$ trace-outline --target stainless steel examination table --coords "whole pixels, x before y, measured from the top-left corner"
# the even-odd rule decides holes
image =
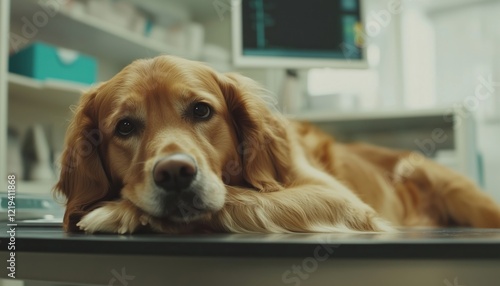
[[[500,230],[462,229],[421,229],[403,230],[395,234],[288,234],[256,235],[228,234],[177,235],[149,234],[123,235],[105,235],[65,234],[58,225],[34,226],[17,226],[16,241],[16,279],[99,285],[148,285],[369,285],[400,286],[417,285],[421,286],[434,285],[455,286],[500,285]],[[7,264],[7,227],[0,229],[2,263]],[[7,277],[6,267],[0,267],[2,279]]]

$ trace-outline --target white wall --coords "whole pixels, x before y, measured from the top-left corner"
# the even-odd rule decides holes
[[[363,0],[366,19],[365,24],[366,34],[368,35],[367,40],[374,49],[379,55],[378,63],[373,67],[378,71],[379,83],[377,106],[373,106],[374,109],[383,108],[400,108],[403,104],[403,88],[402,63],[401,40],[401,13],[393,13],[389,6],[396,1],[390,0]],[[376,27],[379,27],[378,31]]]
[[[434,28],[431,21],[424,11],[416,5],[408,4],[402,15],[402,49],[403,71],[404,95],[404,106],[408,108],[430,108],[436,106],[436,71],[435,67],[436,63],[435,48],[436,50]]]
[[[461,104],[467,107],[476,114],[478,125],[478,145],[484,161],[485,189],[500,202],[500,177],[497,173],[500,168],[500,153],[497,146],[500,141],[500,123],[498,119],[500,115],[500,85],[488,96],[480,96],[487,93],[481,86],[481,78],[490,78],[495,82],[500,82],[500,17],[500,2],[492,1],[463,7],[462,9],[444,10],[430,14],[435,31],[436,47],[436,70],[437,74],[436,85],[436,100],[439,105]]]
[[[495,30],[495,26],[499,27],[498,16],[491,12],[500,12],[500,2],[491,2],[488,4],[483,4],[457,10],[443,11],[430,15],[434,26],[436,35],[437,71],[437,76],[438,80],[437,87],[438,103],[443,104],[449,104],[461,100],[474,93],[478,77],[483,74],[492,72],[493,47],[493,42],[498,40],[490,32]]]

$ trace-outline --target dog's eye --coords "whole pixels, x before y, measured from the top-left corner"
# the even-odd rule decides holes
[[[208,104],[204,103],[196,103],[193,107],[193,116],[198,119],[206,119],[210,116],[212,112],[211,108]]]
[[[136,129],[134,124],[129,120],[128,119],[124,119],[124,120],[119,121],[118,125],[117,123],[116,131],[118,135],[123,136],[128,136],[132,134],[135,130]]]

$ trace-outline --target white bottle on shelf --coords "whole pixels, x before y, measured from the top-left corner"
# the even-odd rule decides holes
[[[54,180],[54,174],[50,157],[50,150],[48,142],[42,125],[36,123],[29,132],[32,134],[28,134],[25,151],[31,153],[33,159],[29,161],[27,178],[30,180]]]

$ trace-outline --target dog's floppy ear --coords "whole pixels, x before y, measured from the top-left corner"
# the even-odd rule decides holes
[[[242,158],[244,179],[255,188],[261,191],[266,192],[279,190],[288,184],[291,164],[289,140],[286,130],[286,121],[278,114],[273,114],[264,99],[266,91],[253,80],[237,74],[227,74],[218,76],[228,109],[236,130],[239,142],[238,151]]]
[[[64,150],[62,156],[60,177],[58,182],[54,188],[55,191],[65,196],[67,200],[63,224],[66,231],[77,231],[76,224],[82,216],[89,212],[95,203],[102,200],[110,192],[110,184],[105,172],[100,155],[99,148],[102,143],[102,136],[98,127],[97,116],[98,112],[96,104],[96,97],[99,87],[96,87],[83,95],[67,130]]]

